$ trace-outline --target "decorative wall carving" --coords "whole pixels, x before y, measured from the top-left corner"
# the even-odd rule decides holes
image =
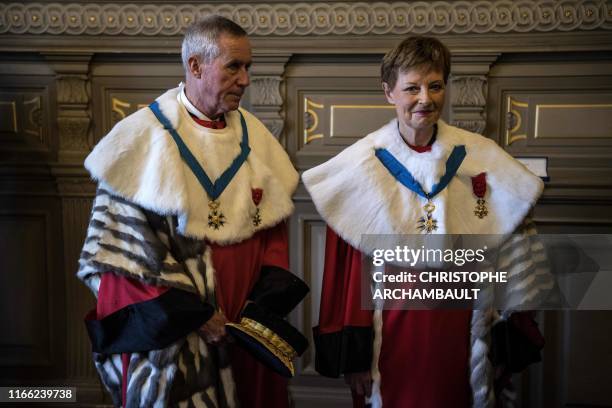
[[[58,93],[57,91],[58,103],[63,104],[87,104],[91,93],[86,76],[60,76],[57,77],[57,85]]]
[[[83,152],[88,150],[87,136],[91,121],[90,117],[73,117],[61,116],[57,118],[60,135],[60,150],[65,151],[79,151]]]
[[[482,134],[486,125],[486,111],[485,107],[486,103],[487,81],[485,75],[453,75],[450,79],[452,86],[451,99],[451,103],[453,114],[452,124],[470,131]]]
[[[280,88],[281,78],[276,76],[260,76],[252,79],[251,84],[251,104],[256,105],[267,106],[282,105],[282,98],[280,92]]]
[[[42,114],[41,97],[37,95],[28,100],[24,100],[23,104],[25,113],[26,119],[24,127],[24,132],[31,135],[36,137],[43,143],[42,122]]]
[[[281,76],[260,76],[252,78],[250,89],[251,94],[250,99],[253,110],[276,138],[280,138],[284,125],[284,119],[281,111],[283,102],[280,92],[280,85],[282,80]]]
[[[112,126],[113,126],[120,121],[129,115],[142,108],[147,107],[150,103],[137,103],[133,101],[128,101],[120,99],[115,96],[111,96],[111,122]],[[140,94],[132,95],[134,99],[154,100],[155,96],[144,95]],[[163,89],[159,89],[159,95],[165,91]]]
[[[432,2],[397,2],[389,3],[343,2],[313,3],[205,4],[180,3],[176,4],[147,4],[37,3],[33,2],[0,4],[0,33],[20,34],[142,36],[177,36],[187,26],[200,16],[213,13],[226,16],[240,24],[252,35],[273,36],[396,34],[501,33],[516,32],[520,33],[612,29],[612,2],[604,0],[570,0],[560,1],[544,0],[513,2],[505,0],[472,2],[447,0]]]
[[[18,133],[17,116],[16,100],[0,100],[0,132],[11,133]]]
[[[450,123],[454,125],[476,133],[483,134],[486,126],[487,118],[487,101],[488,77],[490,68],[498,58],[500,54],[493,52],[485,53],[459,53],[453,54],[452,70],[450,78]]]
[[[67,55],[49,54],[45,56],[56,73],[57,95],[57,105],[58,109],[57,120],[59,132],[59,154],[69,161],[80,161],[90,148],[90,141],[91,114],[89,105],[91,97],[91,87],[88,74],[91,55],[83,54]]]
[[[283,102],[282,85],[285,66],[289,59],[289,55],[260,55],[255,57],[252,72],[250,89],[249,87],[251,108],[253,112],[266,126],[277,139],[280,139],[283,132],[284,125]]]
[[[36,85],[32,84],[29,86],[18,80],[14,82],[9,79],[5,78],[0,85],[0,138],[2,142],[2,147],[6,152],[15,149],[34,151],[49,151],[52,147],[51,132],[48,113],[44,111],[48,108],[48,99],[47,94],[48,90],[42,83]]]
[[[486,78],[483,76],[454,76],[451,78],[452,86],[451,102],[453,106],[484,106],[486,103]]]
[[[523,140],[527,139],[527,121],[523,119],[523,115],[526,119],[528,115],[529,102],[519,101],[510,96],[508,96],[506,101],[507,109],[505,117],[506,121],[505,130],[505,144],[508,146],[519,140]]]
[[[314,140],[321,139],[325,136],[320,131],[318,127],[319,123],[319,113],[324,113],[321,111],[325,108],[324,104],[315,103],[306,96],[303,101],[304,111],[304,118],[303,141],[304,145],[311,143]]]

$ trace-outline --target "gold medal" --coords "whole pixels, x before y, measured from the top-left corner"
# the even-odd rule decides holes
[[[256,210],[255,214],[252,219],[253,225],[254,226],[256,227],[260,225],[262,221],[261,215],[259,207],[257,207]]]
[[[210,211],[208,217],[208,227],[217,230],[221,227],[226,223],[226,219],[224,215],[219,208],[221,204],[216,200],[211,200],[208,204]]]
[[[417,228],[421,231],[427,233],[431,233],[437,229],[437,220],[432,217],[432,214],[435,209],[435,206],[431,200],[432,199],[428,199],[428,201],[423,208],[427,214],[419,218]]]
[[[488,210],[485,204],[485,200],[482,198],[477,199],[477,204],[474,213],[477,217],[481,219],[488,215]]]

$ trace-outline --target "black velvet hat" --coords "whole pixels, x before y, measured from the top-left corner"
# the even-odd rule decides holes
[[[292,360],[297,356],[301,356],[308,346],[308,341],[297,329],[283,318],[305,297],[309,290],[308,286],[301,280],[286,270],[275,267],[263,267],[260,278],[254,287],[249,297],[250,303],[242,310],[240,323],[228,323],[225,328],[235,339],[238,344],[267,366],[284,377],[292,377],[295,373]]]

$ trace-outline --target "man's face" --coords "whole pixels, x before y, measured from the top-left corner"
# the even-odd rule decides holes
[[[445,99],[445,84],[442,72],[436,71],[428,71],[413,69],[406,72],[400,72],[395,85],[392,89],[385,83],[383,85],[387,99],[390,103],[395,105],[397,117],[400,123],[400,129],[404,135],[416,131],[430,129],[439,120]]]
[[[251,64],[251,46],[247,37],[235,37],[227,35],[221,35],[218,41],[219,53],[218,57],[209,62],[199,61],[198,57],[192,56],[189,60],[189,66],[192,77],[187,79],[187,97],[197,108],[210,118],[214,119],[225,113],[237,109],[241,98],[246,88],[250,83],[248,70]]]

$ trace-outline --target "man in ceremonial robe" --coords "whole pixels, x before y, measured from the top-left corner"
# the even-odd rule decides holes
[[[494,380],[504,376],[508,367],[518,370],[538,358],[542,340],[533,321],[526,315],[505,313],[498,315],[491,305],[474,310],[371,310],[362,303],[362,285],[370,285],[362,276],[362,254],[371,255],[375,247],[364,235],[448,234],[514,235],[504,245],[499,262],[522,290],[516,293],[531,295],[550,288],[551,283],[543,264],[543,248],[533,244],[534,227],[528,216],[543,189],[543,182],[492,141],[482,136],[447,124],[440,119],[450,70],[450,53],[444,45],[432,37],[410,37],[389,52],[382,61],[381,78],[386,98],[395,108],[397,118],[347,148],[328,161],[305,172],[302,177],[317,209],[328,225],[319,322],[314,331],[317,372],[330,377],[344,376],[352,391],[354,406],[359,407],[368,402],[374,407],[423,408],[468,407],[493,407],[495,403]],[[512,323],[510,329],[524,333],[523,361],[495,361],[490,360],[492,329]]]
[[[131,407],[238,407],[288,407],[287,380],[276,374],[229,341],[224,324],[238,321],[255,284],[263,276],[277,275],[288,270],[287,219],[293,209],[291,197],[299,178],[282,146],[258,119],[238,105],[249,83],[251,48],[245,31],[231,20],[211,15],[187,28],[181,50],[186,82],[160,95],[155,102],[120,121],[95,147],[84,165],[99,184],[77,274],[97,296],[97,307],[85,318],[94,351],[95,365],[116,406]]]

